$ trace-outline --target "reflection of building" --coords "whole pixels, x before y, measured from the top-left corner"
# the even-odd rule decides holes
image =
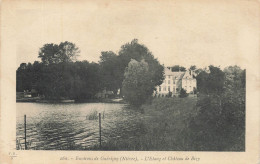
[[[155,96],[165,96],[169,94],[171,91],[172,95],[174,95],[178,94],[182,87],[188,93],[193,93],[194,89],[197,88],[197,84],[196,80],[192,71],[180,72],[172,72],[170,69],[166,68],[164,69],[165,73],[165,79],[161,85],[156,87],[156,91],[154,93]]]

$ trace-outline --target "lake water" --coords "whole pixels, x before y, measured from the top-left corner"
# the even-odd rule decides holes
[[[16,103],[17,109],[16,108],[17,117],[16,129],[17,139],[17,149],[24,149],[24,115],[26,115],[27,137],[28,149],[51,150],[68,150],[72,147],[80,149],[90,149],[95,145],[99,145],[99,123],[98,119],[90,120],[89,116],[96,112],[102,114],[102,142],[106,142],[110,140],[121,139],[119,138],[129,139],[137,137],[143,133],[142,119],[142,115],[140,112],[129,109],[123,104],[101,103],[67,103],[59,104],[37,103]]]

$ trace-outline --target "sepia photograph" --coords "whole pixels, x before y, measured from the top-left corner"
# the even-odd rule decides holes
[[[120,50],[116,53],[110,50],[106,51],[101,51],[98,62],[91,62],[87,60],[76,60],[80,53],[80,48],[73,43],[65,41],[58,44],[52,43],[46,43],[39,50],[37,55],[40,60],[26,63],[21,63],[16,72],[16,102],[17,124],[16,128],[17,138],[17,149],[50,150],[123,150],[192,151],[245,151],[245,84],[246,70],[236,65],[223,68],[212,65],[201,68],[195,65],[188,67],[180,66],[177,60],[167,61],[170,65],[166,66],[154,56],[147,46],[140,43],[137,39],[133,40],[121,46]]]
[[[10,112],[10,130],[13,137],[1,137],[12,140],[8,150],[10,160],[21,159],[28,162],[30,154],[44,152],[54,154],[60,152],[55,160],[62,162],[127,162],[148,162],[152,163],[167,162],[207,163],[201,156],[190,153],[235,153],[235,157],[244,156],[250,151],[259,152],[259,123],[254,125],[258,128],[253,135],[253,123],[259,122],[259,112],[252,113],[260,107],[253,105],[259,94],[259,88],[253,91],[259,81],[259,49],[259,7],[257,1],[215,1],[209,2],[204,0],[194,1],[159,1],[155,0],[147,1],[74,1],[29,1],[9,3],[5,0],[1,7],[6,9],[1,14],[3,22],[10,22],[0,26],[7,31],[2,47],[11,47],[9,51],[13,54],[12,66],[8,67],[6,60],[0,63],[6,66],[2,74],[4,78],[10,68],[13,81],[10,87],[5,87],[12,92],[1,91],[1,95],[10,94],[12,105],[3,106]],[[8,32],[15,32],[14,43],[10,40]],[[63,155],[71,151],[80,154],[71,156]],[[8,126],[5,122],[1,127],[1,131],[7,130]],[[110,155],[99,155],[103,151],[110,153]],[[182,152],[185,154],[173,155],[173,152]],[[252,153],[254,161],[259,157]],[[7,95],[2,102],[9,100]],[[124,152],[129,155],[118,155]],[[2,121],[9,121],[5,117]],[[253,96],[250,101],[248,96]],[[250,139],[251,144],[247,144]]]

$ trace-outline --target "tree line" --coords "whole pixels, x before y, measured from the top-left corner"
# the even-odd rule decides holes
[[[164,68],[145,45],[138,43],[137,38],[121,46],[118,54],[111,51],[103,51],[100,55],[100,59],[98,63],[85,61],[77,61],[80,51],[78,47],[73,43],[66,41],[59,44],[46,44],[40,48],[38,56],[41,60],[33,63],[22,63],[16,72],[17,76],[17,92],[21,92],[25,90],[30,90],[33,88],[41,95],[48,99],[72,99],[76,100],[93,99],[97,93],[105,89],[116,93],[120,88],[124,97],[131,105],[139,106],[147,100],[151,96],[156,86],[160,85],[164,79]],[[245,88],[245,71],[236,66],[226,68],[222,70],[218,67],[210,66],[206,69],[198,68],[194,65],[187,69],[196,72],[197,86],[197,91],[206,95],[219,95],[221,98],[225,94],[230,96],[240,94],[241,88]],[[169,68],[173,71],[186,71],[186,67],[175,65]]]
[[[215,150],[219,151],[230,150],[241,151],[245,150],[245,119],[246,111],[245,107],[246,97],[246,70],[241,68],[237,66],[231,66],[227,67],[223,70],[217,67],[209,66],[209,69],[199,70],[199,74],[197,76],[197,84],[200,97],[197,102],[197,106],[198,112],[197,116],[192,119],[189,124],[189,128],[192,129],[192,133],[186,134],[194,137],[191,142],[194,144],[194,149],[199,150]]]
[[[29,63],[22,63],[16,72],[17,78],[17,92],[21,92],[25,90],[32,90],[33,87],[41,95],[48,99],[73,99],[78,100],[93,99],[97,93],[105,89],[117,93],[118,89],[122,90],[125,98],[137,106],[141,104],[140,102],[134,102],[130,100],[136,97],[144,99],[151,95],[156,85],[161,84],[164,78],[163,66],[159,62],[148,49],[145,45],[139,44],[137,39],[135,39],[130,42],[122,45],[120,50],[117,54],[111,51],[105,51],[101,52],[99,63],[84,61],[77,61],[77,57],[79,56],[79,48],[73,43],[66,41],[59,44],[45,44],[39,51],[38,57],[42,60],[40,62],[36,60],[33,64]],[[146,90],[140,94],[134,95],[129,94],[132,88],[127,85],[129,78],[134,78],[139,81],[136,84],[136,91],[142,89],[142,87],[147,86]],[[140,72],[142,76],[137,78],[138,74],[134,74],[137,76],[128,76],[129,72],[134,71],[131,69],[139,70],[139,65],[146,62],[145,67],[146,73]],[[134,63],[141,63],[132,67],[130,66]]]

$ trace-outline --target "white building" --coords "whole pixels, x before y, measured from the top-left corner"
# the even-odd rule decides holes
[[[193,72],[188,70],[189,71],[183,72],[172,72],[170,69],[166,68],[164,69],[165,73],[165,79],[161,85],[156,87],[156,91],[154,92],[154,96],[160,96],[160,97],[168,95],[170,91],[172,94],[172,96],[179,94],[179,93],[182,87],[188,93],[193,93],[194,89],[197,88],[197,83]]]

